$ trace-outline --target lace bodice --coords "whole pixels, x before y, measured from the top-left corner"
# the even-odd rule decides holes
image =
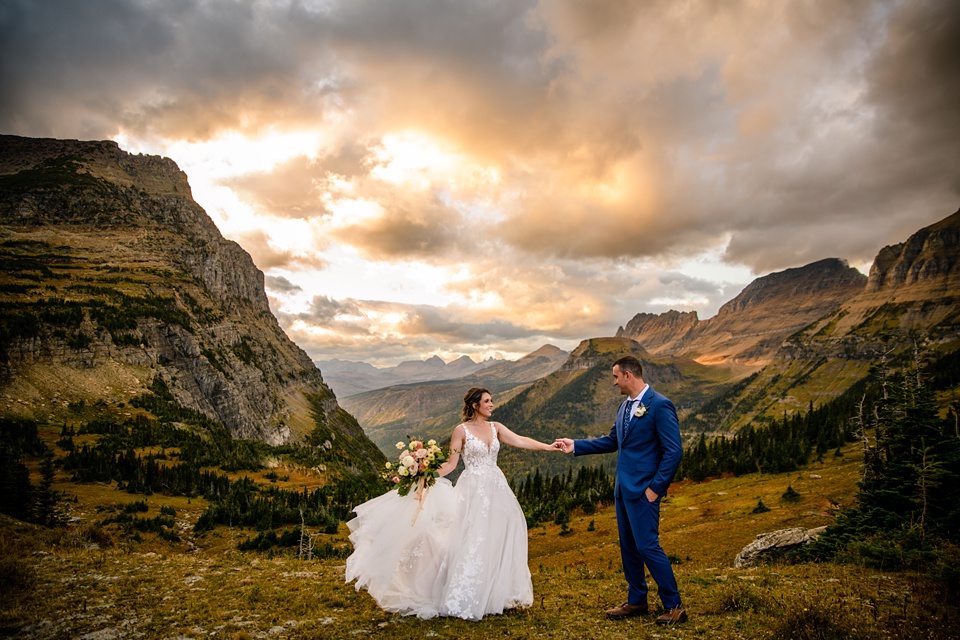
[[[489,446],[479,438],[473,434],[469,428],[464,425],[465,437],[463,456],[466,471],[473,469],[480,469],[497,466],[497,459],[500,446],[496,430],[493,423],[488,423],[491,431],[491,442]]]

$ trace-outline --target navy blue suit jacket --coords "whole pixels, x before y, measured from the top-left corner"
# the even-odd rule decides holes
[[[649,387],[641,398],[641,404],[647,408],[642,417],[625,416],[627,401],[623,401],[618,409],[616,421],[608,435],[592,439],[575,440],[574,455],[583,455],[618,452],[616,479],[616,493],[626,499],[637,499],[642,497],[648,487],[660,496],[664,495],[676,472],[682,456],[682,447],[676,410],[673,402]]]

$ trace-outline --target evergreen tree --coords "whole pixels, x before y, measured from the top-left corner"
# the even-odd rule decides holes
[[[40,467],[41,478],[35,493],[33,519],[36,523],[51,527],[62,524],[64,519],[60,507],[60,493],[52,488],[55,479],[54,460],[52,451],[48,450],[42,459]]]
[[[898,372],[893,372],[884,364],[875,371],[881,391],[881,397],[869,417],[861,417],[865,427],[862,434],[864,464],[856,508],[843,514],[819,539],[804,551],[808,558],[829,559],[844,550],[857,554],[866,561],[889,569],[927,556],[936,539],[960,541],[960,441],[951,422],[940,417],[934,392],[925,382],[919,359]],[[869,437],[870,428],[874,433],[873,441]]]
[[[0,512],[21,520],[29,520],[33,502],[33,488],[30,481],[28,468],[24,465],[18,452],[5,442],[0,442]]]

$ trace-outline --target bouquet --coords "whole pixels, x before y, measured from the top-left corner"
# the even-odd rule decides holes
[[[429,440],[425,444],[421,438],[408,436],[409,443],[398,442],[396,446],[399,452],[397,465],[387,461],[384,479],[396,486],[400,496],[406,496],[413,487],[418,487],[422,497],[423,491],[434,484],[439,475],[438,471],[442,464],[447,461],[447,456],[434,440]]]

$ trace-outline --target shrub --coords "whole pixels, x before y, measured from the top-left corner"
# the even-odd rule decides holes
[[[761,514],[770,511],[770,508],[765,505],[760,498],[756,507],[752,510],[751,514]]]
[[[860,637],[854,622],[840,607],[823,602],[813,602],[802,600],[788,605],[783,613],[776,617],[771,628],[773,640],[848,640]]]
[[[29,591],[34,585],[36,581],[36,577],[32,568],[22,558],[6,557],[0,558],[0,583],[2,591],[6,593],[15,593]]]
[[[770,610],[772,606],[766,595],[761,593],[753,586],[742,582],[724,583],[718,603],[718,613],[726,613],[744,611],[759,613]]]

